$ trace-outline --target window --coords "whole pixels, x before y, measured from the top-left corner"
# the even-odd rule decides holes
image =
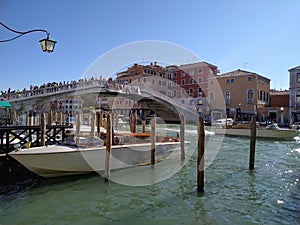
[[[300,90],[298,90],[296,96],[296,101],[297,105],[300,104]]]
[[[198,78],[198,83],[202,83],[203,81],[201,77]]]
[[[146,83],[146,78],[144,78],[144,83]]]
[[[252,77],[250,75],[248,78],[249,83],[251,80],[252,82]]]
[[[199,68],[198,70],[198,74],[202,74],[203,71],[202,68]]]
[[[230,104],[230,93],[231,92],[227,91],[225,93],[225,104]]]
[[[253,89],[248,89],[247,94],[247,103],[253,103],[254,101],[254,94]]]
[[[234,79],[232,78],[230,81],[230,83],[234,83]]]
[[[297,73],[296,78],[296,82],[299,83],[300,83],[300,73]]]
[[[193,92],[194,94],[192,87],[189,91],[189,96],[192,97],[193,97]]]
[[[198,96],[201,97],[202,97],[202,89],[200,88],[198,88]]]
[[[188,83],[193,84],[194,82],[194,81],[191,77],[190,80],[190,82]]]
[[[189,73],[190,75],[194,75],[194,69],[190,69]]]
[[[184,76],[185,76],[185,72],[183,70],[181,75]]]
[[[185,80],[183,78],[181,81],[182,86],[183,85],[185,84]]]

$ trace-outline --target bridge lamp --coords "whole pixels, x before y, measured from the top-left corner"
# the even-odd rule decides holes
[[[48,31],[41,29],[36,29],[23,32],[14,30],[10,28],[1,22],[0,21],[0,25],[1,25],[5,28],[14,33],[18,34],[18,35],[12,38],[4,40],[0,40],[0,42],[8,42],[16,39],[26,34],[34,32],[42,32],[46,33],[47,36],[48,37],[39,41],[41,45],[43,52],[45,52],[49,53],[53,52],[55,45],[58,42],[49,39],[49,37],[50,33]]]

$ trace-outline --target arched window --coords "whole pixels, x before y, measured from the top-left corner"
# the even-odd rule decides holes
[[[254,101],[254,94],[253,89],[248,89],[247,94],[247,103],[253,103]]]
[[[225,104],[230,104],[230,93],[231,92],[227,91],[225,93]]]

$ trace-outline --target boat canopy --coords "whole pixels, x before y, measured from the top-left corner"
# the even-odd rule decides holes
[[[11,106],[10,102],[6,101],[0,101],[0,108],[3,107],[11,107]]]

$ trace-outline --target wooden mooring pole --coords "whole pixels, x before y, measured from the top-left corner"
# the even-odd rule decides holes
[[[203,192],[204,190],[204,163],[205,159],[204,155],[205,151],[205,142],[204,144],[205,139],[205,135],[203,118],[201,117],[199,117],[198,138],[198,149],[197,168],[197,191],[199,192]]]
[[[151,136],[150,134],[151,140],[151,163],[152,167],[154,166],[155,162],[155,152],[156,136],[156,118],[155,114],[153,114],[151,120]]]
[[[46,145],[46,126],[45,117],[45,113],[42,113],[41,116],[40,121],[41,137],[41,145],[44,146]]]
[[[249,170],[254,169],[255,156],[255,152],[256,136],[256,119],[255,114],[253,117],[252,115],[251,122],[251,128],[250,145],[250,149],[249,166]]]
[[[146,120],[144,116],[143,115],[142,122],[142,133],[145,133],[146,131]]]
[[[180,115],[180,137],[181,153],[181,160],[184,161],[185,159],[185,117],[182,115]]]
[[[105,172],[104,177],[106,181],[108,181],[110,177],[110,158],[112,146],[112,122],[111,115],[109,112],[107,115],[107,119],[106,136],[106,148],[105,165]]]

